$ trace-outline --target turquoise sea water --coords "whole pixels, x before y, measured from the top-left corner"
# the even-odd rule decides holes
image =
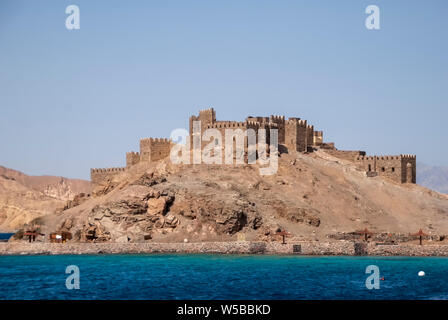
[[[218,255],[110,255],[24,256],[0,256],[0,299],[444,299],[448,298],[448,258],[374,257],[326,257],[234,255],[230,256]],[[378,266],[385,280],[380,282],[380,290],[368,290],[364,284],[368,276],[365,272],[366,267],[373,264]],[[68,290],[65,285],[68,276],[65,272],[67,265],[77,265],[80,270],[80,290]],[[420,270],[426,271],[426,277],[417,277]]]

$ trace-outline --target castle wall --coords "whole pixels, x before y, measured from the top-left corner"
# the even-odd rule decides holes
[[[246,121],[247,122],[227,121],[218,121],[210,125],[208,125],[206,129],[217,129],[221,136],[221,143],[222,163],[225,164],[225,156],[226,134],[226,129],[237,130],[242,130],[245,135],[247,129],[254,129],[256,135],[258,133],[258,129],[260,126],[258,122]],[[231,139],[233,144],[233,159],[237,158],[236,157],[236,143],[237,143],[235,135],[232,135]],[[244,157],[247,161],[248,143],[248,139],[246,134],[244,140]],[[202,140],[201,151],[207,145],[213,142],[211,141],[206,141]],[[217,137],[213,137],[214,140]]]
[[[313,142],[314,146],[318,146],[322,145],[323,141],[323,131],[314,131],[313,136]]]
[[[285,124],[285,144],[289,150],[293,151],[297,151],[298,136],[297,129],[297,123],[290,118]]]
[[[314,126],[312,125],[307,125],[307,132],[306,130],[307,138],[307,148],[312,148],[314,141]]]
[[[126,168],[128,168],[136,164],[140,161],[140,153],[136,152],[130,152],[126,153]]]
[[[146,138],[140,140],[140,161],[157,161],[165,158],[169,156],[171,148],[171,140],[164,138]]]
[[[246,118],[246,122],[255,122],[264,123],[268,123],[270,119],[268,118],[270,117],[258,117],[260,116],[256,117],[249,116]]]
[[[290,118],[286,121],[285,128],[285,143],[288,148],[294,151],[303,152],[307,152],[307,136],[308,138],[307,129],[307,124],[306,120],[301,120],[298,118]]]
[[[203,133],[205,129],[206,129],[208,125],[211,125],[216,122],[216,114],[214,108],[209,108],[211,109],[207,109],[199,111],[199,115],[197,116],[191,116],[189,120],[189,124],[190,136],[192,135],[193,129],[193,122],[196,121],[201,121],[201,132]]]
[[[415,155],[401,155],[399,156],[363,156],[355,158],[356,165],[362,170],[369,172],[376,172],[380,176],[386,177],[400,183],[416,183],[416,159]]]
[[[376,157],[374,156],[359,156],[361,157],[356,157],[355,160],[356,166],[360,169],[367,172],[376,172]],[[329,150],[325,150],[326,153]]]
[[[226,129],[231,129],[235,130],[240,129],[244,132],[248,129],[254,129],[258,141],[258,131],[261,127],[266,130],[266,143],[270,144],[270,137],[271,129],[278,129],[278,142],[284,144],[285,138],[285,125],[284,127],[285,120],[284,116],[256,117],[248,116],[244,122],[232,121],[217,121],[214,109],[207,109],[199,112],[199,116],[194,116],[190,117],[190,125],[189,123],[191,149],[193,146],[193,121],[201,121],[201,137],[206,129],[215,129],[220,132],[222,139],[222,147],[224,148],[226,141],[225,133]],[[212,142],[210,141],[205,141],[201,138],[201,150],[202,150]],[[246,157],[248,144],[247,137],[245,137],[244,145],[245,155]],[[236,147],[234,141],[234,158],[235,156],[235,151]],[[223,162],[225,156],[223,148]]]
[[[91,177],[91,181],[93,185],[105,184],[106,183],[112,179],[112,177],[113,177],[125,171],[125,168],[121,167],[116,167],[118,168],[107,168],[95,169],[91,169],[90,173]]]
[[[405,182],[402,179],[402,173],[401,156],[377,156],[376,159],[376,168],[379,176],[384,176],[397,182],[401,183]]]
[[[171,147],[171,143],[169,139],[157,139],[157,137],[151,145],[151,156],[150,161],[157,161],[165,158],[169,156],[170,154]]]
[[[233,159],[237,158],[236,157],[236,142],[241,143],[236,136],[236,131],[241,130],[244,135],[244,150],[243,148],[245,161],[247,164],[248,148],[248,143],[247,130],[252,129],[255,134],[255,138],[257,145],[257,156],[258,158],[259,144],[260,143],[258,134],[260,129],[264,129],[266,132],[266,151],[269,153],[270,138],[271,134],[271,129],[278,129],[277,124],[264,121],[263,122],[253,121],[238,122],[232,121],[217,121],[212,124],[208,125],[206,129],[213,129],[218,130],[221,136],[222,148],[222,163],[225,163],[225,147],[227,138],[231,138],[233,146]],[[202,141],[201,150],[202,150],[212,142],[210,141],[200,140]],[[228,137],[226,135],[226,130],[233,130],[232,135]],[[247,119],[254,119],[254,117],[250,117]]]
[[[338,158],[350,161],[355,161],[355,159],[361,156],[365,156],[366,153],[363,151],[340,150],[334,149],[322,149],[324,152]]]
[[[269,119],[270,123],[276,124],[277,125],[278,135],[278,143],[284,145],[285,143],[285,117],[283,116],[279,116],[271,115]]]
[[[193,147],[193,122],[196,121],[201,121],[201,136],[205,130],[206,130],[207,126],[214,124],[216,121],[216,114],[214,109],[212,108],[211,108],[209,109],[200,110],[198,116],[194,116],[194,115],[189,118],[189,131],[190,145],[192,149]]]
[[[251,123],[258,123],[260,127],[261,127],[265,128],[268,132],[270,129],[277,129],[278,133],[278,143],[281,144],[285,144],[285,118],[286,117],[282,116],[271,115],[270,117],[254,117],[250,116],[246,118],[246,122]],[[270,136],[269,134],[268,137]]]
[[[305,120],[300,120],[298,121],[297,134],[297,141],[298,139],[297,146],[297,151],[301,152],[305,152],[308,150],[307,145],[308,147],[307,138],[308,138],[307,131],[307,121]]]
[[[333,142],[323,142],[320,146],[321,149],[335,149],[335,143]]]
[[[402,178],[402,182],[405,183],[416,183],[416,156],[414,155],[402,155],[401,162],[402,171],[401,172]]]

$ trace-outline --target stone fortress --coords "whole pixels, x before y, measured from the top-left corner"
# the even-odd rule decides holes
[[[215,110],[211,108],[199,111],[198,116],[191,116],[189,120],[189,132],[190,146],[193,146],[193,121],[201,121],[201,132],[211,128],[219,130],[223,138],[224,146],[225,129],[253,129],[257,134],[259,129],[266,129],[266,142],[269,143],[269,133],[271,129],[278,129],[279,153],[295,152],[310,153],[319,149],[334,157],[352,162],[361,170],[366,172],[367,177],[384,176],[398,183],[416,183],[416,155],[376,156],[366,156],[365,151],[349,151],[336,149],[333,143],[323,142],[323,131],[315,131],[313,125],[308,124],[306,120],[293,117],[286,120],[284,116],[256,117],[248,116],[244,122],[230,121],[217,121]],[[91,180],[94,185],[107,183],[112,177],[125,171],[139,162],[154,162],[169,157],[173,143],[167,138],[145,138],[140,140],[140,152],[127,152],[126,157],[126,167],[95,169],[91,169]],[[201,148],[210,141],[202,142]],[[247,139],[244,146],[247,147]]]

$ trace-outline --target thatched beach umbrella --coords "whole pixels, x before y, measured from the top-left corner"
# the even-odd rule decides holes
[[[368,240],[368,236],[370,235],[373,235],[373,232],[370,231],[366,228],[363,230],[355,232],[362,235],[364,235],[364,239],[367,243]]]
[[[419,238],[419,244],[422,245],[422,240],[423,236],[427,236],[429,235],[425,233],[421,230],[423,229],[418,229],[420,230],[416,233],[410,235],[413,236],[418,236]]]
[[[286,244],[285,239],[288,236],[290,236],[290,232],[289,234],[286,230],[283,230],[279,231],[275,234],[282,236],[282,244]]]
[[[41,226],[33,224],[29,229],[26,229],[25,233],[22,235],[30,237],[29,238],[29,242],[34,242],[37,236],[42,235],[44,235],[39,231]]]
[[[22,235],[30,237],[28,238],[29,242],[35,241],[37,235],[38,237],[39,233],[32,231],[27,231]]]

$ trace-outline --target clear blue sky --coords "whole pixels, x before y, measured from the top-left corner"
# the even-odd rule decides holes
[[[167,137],[174,128],[188,128],[188,116],[212,105],[217,111],[217,119],[242,120],[247,116],[278,114],[306,119],[324,132],[325,141],[335,141],[337,148],[366,150],[369,154],[416,153],[418,161],[436,165],[447,165],[448,77],[448,1],[371,0],[335,1],[264,1],[260,0],[192,1],[18,1],[0,0],[0,164],[33,175],[47,174],[81,178],[89,178],[89,167],[125,166],[125,152],[138,149],[140,137]],[[70,31],[65,28],[65,7],[71,4],[79,5],[81,13],[81,29]],[[365,8],[372,4],[379,6],[381,13],[381,30],[370,31],[365,28]]]

